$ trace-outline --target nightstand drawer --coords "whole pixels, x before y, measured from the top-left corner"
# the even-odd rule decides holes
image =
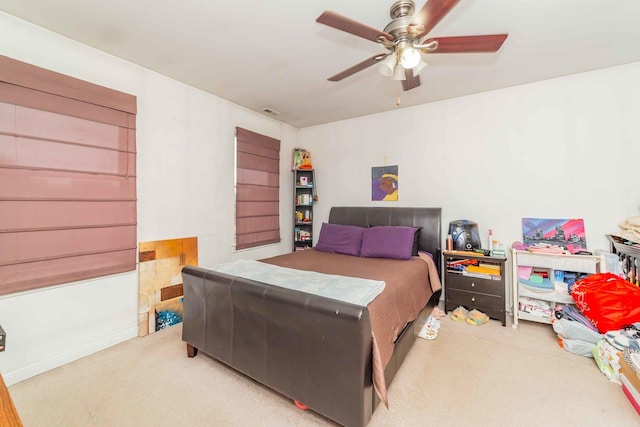
[[[504,286],[503,282],[499,280],[483,279],[454,274],[446,274],[446,293],[450,290],[458,290],[482,293],[491,295],[502,296],[504,292],[503,288]]]
[[[446,302],[452,305],[462,305],[468,308],[474,308],[476,307],[481,308],[485,311],[493,310],[496,311],[504,311],[504,305],[505,303],[503,298],[499,296],[463,291],[455,289],[448,289],[446,292]]]

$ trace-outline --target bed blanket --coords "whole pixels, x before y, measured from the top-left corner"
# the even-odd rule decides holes
[[[305,271],[274,265],[252,260],[238,260],[232,262],[217,265],[209,269],[223,273],[282,287],[354,304],[360,306],[366,306],[385,289],[384,281],[320,273],[312,271]]]
[[[384,281],[385,285],[384,291],[367,305],[371,316],[373,347],[373,380],[375,390],[383,403],[388,406],[384,370],[392,355],[395,342],[407,323],[416,319],[420,311],[426,304],[433,293],[441,288],[436,266],[430,256],[422,253],[410,260],[367,258],[323,252],[311,249],[260,260],[262,262],[295,269],[297,271],[315,271],[327,274]]]

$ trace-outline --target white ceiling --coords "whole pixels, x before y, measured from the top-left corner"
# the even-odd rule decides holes
[[[498,53],[436,54],[425,57],[429,65],[420,75],[422,86],[402,93],[399,83],[379,74],[375,65],[339,82],[328,82],[327,78],[386,49],[378,44],[314,22],[323,11],[330,10],[381,30],[390,22],[389,9],[394,0],[230,0],[0,0],[0,10],[256,111],[268,107],[281,113],[276,119],[300,128],[395,109],[398,94],[401,102],[400,108],[598,69],[640,61],[640,0],[463,0],[430,32],[428,36],[451,36],[508,33],[509,37]],[[423,0],[416,0],[416,9],[422,8]]]

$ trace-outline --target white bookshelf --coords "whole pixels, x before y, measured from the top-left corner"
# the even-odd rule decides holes
[[[559,304],[574,304],[573,298],[568,292],[566,283],[555,282],[555,271],[566,271],[591,274],[601,272],[605,264],[602,256],[587,255],[552,254],[524,251],[512,249],[512,265],[513,327],[517,329],[520,319],[550,324],[554,315],[555,306]],[[525,266],[548,271],[551,282],[555,286],[552,291],[534,290],[521,282],[519,275],[519,266]],[[544,316],[520,310],[520,297],[539,301],[550,306],[551,312],[549,316]]]

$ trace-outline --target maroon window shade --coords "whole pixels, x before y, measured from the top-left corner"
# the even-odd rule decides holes
[[[248,130],[236,127],[236,136],[236,249],[243,249],[267,244],[280,242],[279,211],[279,183],[280,141]]]
[[[0,55],[0,295],[134,270],[137,253],[136,222],[136,152],[135,129],[136,97],[7,58]]]

